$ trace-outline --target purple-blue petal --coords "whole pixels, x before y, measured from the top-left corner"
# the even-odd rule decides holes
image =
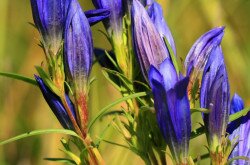
[[[165,22],[163,11],[161,5],[156,2],[155,2],[150,5],[148,9],[148,13],[156,28],[160,34],[163,40],[164,36],[165,37],[169,43],[175,55],[176,55],[176,49],[173,37],[169,28],[166,21]]]
[[[240,156],[244,156],[248,158],[250,158],[250,117],[248,117],[248,120],[244,123],[240,124],[237,129],[235,129],[231,134],[230,132],[229,138],[232,142],[233,139],[235,142],[235,139],[238,143],[231,153],[228,159],[232,159],[232,158]],[[244,164],[248,164],[249,162],[248,160],[248,162],[244,160],[238,159],[240,160],[237,160],[233,161],[233,164],[240,164],[238,165]]]
[[[233,114],[238,112],[242,110],[243,108],[244,110],[244,103],[241,97],[236,93],[235,93],[231,101],[230,110],[230,114]]]
[[[178,144],[176,135],[174,127],[175,127],[175,123],[173,123],[171,117],[171,113],[168,106],[169,106],[167,100],[166,92],[164,86],[159,82],[153,79],[151,82],[152,85],[151,86],[153,92],[154,98],[154,106],[156,110],[156,113],[158,125],[164,138],[169,146],[171,151],[177,160],[178,160],[178,150]]]
[[[148,75],[149,84],[152,86],[153,85],[152,82],[155,81],[160,82],[158,83],[163,83],[163,77],[161,73],[152,65],[151,64]]]
[[[86,92],[86,87],[88,79],[92,66],[93,50],[92,35],[89,23],[77,0],[72,0],[71,5],[70,3],[69,11],[66,23],[64,52],[65,58],[66,71],[69,75],[70,80],[74,83],[76,88],[81,92]]]
[[[166,58],[160,65],[159,70],[162,76],[163,76],[164,82],[164,86],[166,91],[168,91],[171,87],[172,89],[178,80],[178,76],[174,66],[170,58]]]
[[[170,111],[171,117],[172,122],[173,122],[177,140],[179,151],[179,153],[185,154],[182,156],[186,157],[188,156],[188,152],[191,129],[191,122],[190,107],[187,92],[187,87],[189,82],[189,78],[187,77],[186,77],[181,80],[175,84],[174,88],[169,90],[167,93],[167,97],[168,107]]]
[[[138,0],[134,0],[132,6],[132,12],[131,12],[133,39],[134,49],[136,53],[137,58],[139,61],[143,75],[144,75],[145,79],[147,79],[148,72],[150,65],[151,65],[155,66],[158,70],[160,64],[168,57],[169,57],[167,48],[166,48],[165,44],[161,38],[153,23],[144,7],[143,6]]]
[[[204,70],[202,80],[200,94],[200,104],[202,108],[210,109],[210,114],[203,114],[204,120],[204,125],[208,128],[210,140],[212,140],[212,138],[215,134],[220,140],[225,134],[229,116],[230,96],[229,84],[221,48],[219,46],[213,50],[209,58]]]
[[[64,27],[66,19],[66,15],[68,8],[69,0],[31,0],[31,5],[33,16],[34,21],[36,26],[40,32],[42,36],[44,43],[46,47],[52,49],[55,54],[58,50],[61,44],[64,30]]]
[[[101,9],[93,10],[89,10],[84,12],[86,16],[88,19],[89,23],[91,26],[103,20],[108,18],[110,15],[110,11],[107,7],[107,9]]]
[[[220,45],[222,38],[224,34],[224,27],[218,27],[209,31],[200,37],[194,44],[190,50],[185,60],[185,67],[187,71],[187,75],[190,75],[191,73],[194,69],[198,72],[202,72],[210,55],[213,49]]]
[[[149,75],[149,82],[153,92],[154,100],[154,106],[155,106],[158,125],[168,145],[175,160],[180,161],[179,157],[181,153],[184,157],[188,156],[188,152],[189,144],[191,129],[191,124],[190,107],[187,92],[187,88],[189,81],[189,77],[183,77],[178,79],[176,72],[172,63],[170,60],[166,60],[161,64],[159,72],[154,66],[150,66]],[[166,88],[165,85],[169,83],[171,81],[171,88],[169,87]],[[171,76],[176,76],[176,80],[172,81],[171,79]],[[172,75],[166,72],[170,71],[169,70],[173,72]],[[168,74],[167,77],[164,78],[165,74]]]
[[[44,98],[59,121],[61,124],[65,129],[69,129],[74,130],[74,128],[72,123],[59,97],[52,92],[44,83],[42,79],[38,76],[35,75],[35,78],[42,93],[44,97]],[[67,101],[71,108],[71,111],[73,114],[75,118],[75,110],[73,105],[68,96],[66,94]]]
[[[238,112],[244,109],[244,103],[242,99],[239,95],[235,93],[232,99],[231,98],[230,111],[230,115]],[[243,116],[238,119],[233,121],[229,123],[227,129],[227,133],[232,134],[233,132],[234,131],[242,124],[246,123],[250,117],[250,113],[249,113],[245,116]]]

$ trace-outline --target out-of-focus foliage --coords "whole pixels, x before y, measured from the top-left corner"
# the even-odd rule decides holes
[[[222,46],[228,71],[231,88],[231,93],[236,92],[242,96],[246,103],[246,105],[250,105],[250,76],[249,72],[250,58],[250,22],[249,18],[250,12],[250,1],[246,0],[212,0],[208,1],[200,0],[159,0],[164,9],[166,18],[175,40],[177,49],[177,54],[184,59],[194,41],[202,34],[213,27],[218,26],[226,26],[224,40],[223,38]],[[32,22],[31,10],[29,0],[22,1],[18,0],[0,0],[0,71],[14,72],[32,77],[35,72],[34,65],[40,65],[44,59],[42,51],[37,45],[39,38],[37,31],[27,22]],[[38,88],[18,81],[0,77],[0,140],[8,138],[21,133],[36,129],[57,128],[61,128],[53,114],[43,99]],[[38,137],[30,138],[19,141],[0,147],[0,165],[18,164],[21,165],[38,164],[52,164],[43,160],[44,157],[58,157],[63,154],[58,149],[60,146],[59,140],[62,135],[45,135]],[[100,109],[114,100],[121,97],[105,79],[101,74],[99,64],[95,64],[91,75],[97,77],[91,88],[90,105],[91,115],[95,114]],[[109,164],[132,164],[142,164],[141,160],[122,148],[116,147],[103,142],[100,146],[105,160]],[[110,45],[104,45],[106,39],[99,29],[103,30],[103,26],[100,24],[93,26],[94,42],[95,46],[109,49]],[[112,119],[107,117],[95,125],[93,135],[104,130],[104,123],[109,123]],[[111,125],[108,132],[104,133],[104,140],[111,136],[114,141],[118,140],[119,135]],[[90,0],[81,1],[85,9],[94,8]],[[196,152],[192,149],[194,145],[201,144],[191,140],[191,155]],[[206,148],[200,145],[200,150],[206,152]],[[201,137],[195,140],[204,140]],[[93,136],[97,141],[99,137]],[[114,152],[117,157],[112,157]],[[199,126],[198,122],[193,125]]]

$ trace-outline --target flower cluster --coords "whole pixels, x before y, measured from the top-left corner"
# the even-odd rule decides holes
[[[93,57],[93,44],[90,26],[110,16],[109,9],[92,10],[84,12],[77,0],[31,0],[31,4],[35,25],[37,28],[41,35],[41,45],[44,51],[48,68],[42,67],[36,67],[40,76],[35,75],[35,78],[42,92],[45,99],[55,115],[63,127],[75,131],[83,140],[87,148],[91,146],[89,138],[87,140],[88,132],[87,128],[88,120],[88,110],[87,105],[89,82],[89,77],[92,65]],[[97,164],[103,160],[98,159],[94,151],[88,150],[90,157],[93,157],[88,161]],[[47,69],[49,73],[46,72]]]
[[[92,65],[93,53],[93,49],[92,36],[90,28],[90,24],[93,24],[109,16],[109,9],[95,10],[91,10],[84,13],[78,1],[76,0],[31,0],[32,11],[35,24],[41,35],[41,45],[44,48],[49,71],[49,76],[44,72],[45,68],[37,68],[39,73],[42,78],[35,76],[41,90],[46,100],[64,128],[75,130],[77,126],[81,128],[82,133],[86,135],[86,127],[88,115],[87,112],[87,104],[88,80]],[[68,90],[72,91],[73,100],[70,99]],[[69,85],[67,90],[64,86],[65,81]],[[73,124],[77,121],[76,125]],[[73,105],[73,101],[76,105]]]
[[[87,164],[103,164],[103,161],[88,134],[88,109],[87,105],[89,86],[89,78],[91,70],[94,51],[100,64],[104,67],[103,71],[106,78],[119,90],[126,100],[127,108],[123,107],[119,114],[117,127],[124,136],[131,150],[137,154],[148,164],[166,163],[165,155],[166,145],[168,146],[174,163],[178,165],[195,164],[189,153],[189,143],[192,136],[192,125],[191,118],[192,112],[200,112],[203,120],[202,131],[206,134],[211,162],[215,165],[227,163],[229,159],[239,156],[249,157],[250,150],[249,115],[242,115],[244,107],[241,99],[237,94],[233,97],[230,106],[230,88],[221,45],[225,27],[216,27],[202,35],[194,44],[187,55],[183,65],[184,73],[179,69],[178,56],[174,40],[169,27],[164,19],[162,6],[153,0],[130,0],[126,1],[118,0],[93,0],[93,4],[98,9],[84,12],[77,0],[31,0],[32,11],[35,24],[41,35],[41,45],[46,56],[46,67],[36,67],[39,74],[35,78],[46,101],[63,127],[75,131],[82,139],[88,153]],[[92,35],[90,26],[100,21],[103,21],[112,50],[107,52],[99,48],[93,49]],[[150,92],[143,98],[134,98],[135,93],[144,91]],[[238,136],[239,144],[232,145],[233,141]],[[230,114],[237,116],[237,120],[230,120]],[[241,163],[248,160],[236,160]],[[247,146],[245,150],[243,146]]]

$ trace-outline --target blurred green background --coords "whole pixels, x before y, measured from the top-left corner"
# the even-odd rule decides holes
[[[237,92],[244,98],[246,105],[250,105],[250,30],[250,0],[159,0],[165,11],[166,19],[175,39],[178,55],[184,59],[190,48],[194,42],[199,36],[213,27],[218,26],[226,26],[225,35],[222,45],[230,81],[231,93]],[[31,78],[35,72],[34,66],[39,65],[44,59],[43,52],[37,45],[39,38],[37,31],[27,22],[33,22],[31,12],[29,0],[0,0],[0,71],[20,73]],[[36,87],[11,79],[0,77],[0,140],[2,140],[25,132],[37,129],[56,128],[61,128],[56,119],[42,97],[40,92]],[[44,157],[59,157],[63,155],[59,148],[62,148],[60,142],[61,135],[49,134],[25,139],[4,146],[0,146],[0,165],[33,165],[52,164],[43,160]],[[93,69],[92,78],[94,75],[97,79],[92,87],[90,97],[90,110],[92,115],[105,106],[121,96],[108,84],[100,73],[100,67],[96,64]],[[108,164],[142,164],[141,160],[133,154],[121,148],[116,147],[103,143],[101,147],[104,158]],[[98,30],[104,27],[100,24],[93,26],[94,41],[95,47],[110,48],[105,38]],[[205,152],[206,148],[202,146],[199,138],[195,142],[191,141],[191,154],[196,155],[199,151]],[[105,135],[106,139],[110,137],[116,141],[120,136],[111,128]],[[96,139],[99,131],[103,131],[105,120],[96,125],[93,135]],[[93,8],[92,4],[90,0],[81,0],[82,5],[85,10]],[[111,121],[107,117],[105,121]],[[199,146],[199,150],[194,146]]]

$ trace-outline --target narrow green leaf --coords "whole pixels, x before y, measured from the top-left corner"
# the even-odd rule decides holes
[[[79,138],[80,139],[82,138],[78,136],[75,132],[71,130],[61,129],[46,129],[44,130],[36,130],[22,134],[19,135],[14,137],[0,142],[0,145],[8,144],[9,143],[25,138],[38,135],[49,134],[53,133],[62,134],[74,136]]]
[[[44,82],[50,90],[54,92],[56,95],[60,96],[61,94],[61,92],[60,91],[52,81],[49,75],[44,71],[42,67],[38,66],[35,66],[36,69],[40,76],[43,80]]]
[[[67,163],[76,165],[76,164],[73,160],[65,158],[44,158],[44,160],[50,161],[63,163]]]
[[[114,60],[109,53],[105,50],[105,55],[108,57],[111,62],[116,68],[117,69],[121,72],[122,72],[120,68]]]
[[[129,99],[135,98],[138,97],[146,96],[148,94],[145,92],[139,92],[141,93],[137,93],[129,95],[125,97],[123,97],[115,101],[102,109],[100,111],[97,115],[89,124],[88,129],[90,130],[94,123],[106,113],[106,111],[107,111],[114,106],[120,103]]]
[[[107,116],[110,116],[119,115],[117,116],[122,115],[125,113],[123,111],[119,110],[114,110],[112,111],[111,111],[104,113],[102,117],[99,119],[101,119]]]
[[[117,82],[113,81],[108,72],[104,69],[102,69],[102,72],[104,76],[116,89],[121,92],[123,90],[115,83]]]
[[[209,109],[201,108],[194,108],[190,109],[191,111],[191,113],[199,112],[207,114],[211,111]]]
[[[113,118],[108,124],[108,125],[104,127],[103,131],[101,132],[97,141],[98,142],[95,142],[96,147],[99,148],[101,142],[104,137],[105,134],[110,127],[114,121],[115,118]]]
[[[101,141],[114,145],[125,148],[126,149],[131,149],[129,147],[122,144],[117,143],[113,142],[107,140],[101,139]]]
[[[2,76],[15,79],[18,80],[28,83],[32,85],[37,85],[36,81],[35,80],[21,75],[13,73],[1,72],[0,71],[0,76]]]
[[[206,127],[202,126],[200,127],[195,130],[191,132],[191,137],[190,138],[192,139],[197,137],[205,133],[205,128]]]
[[[250,107],[248,107],[238,112],[231,115],[230,114],[229,121],[230,122],[231,122],[240,118],[241,117],[246,116],[250,110]]]
[[[78,165],[82,164],[81,163],[81,162],[80,158],[73,153],[67,150],[61,149],[62,153],[63,152],[71,158],[72,158],[74,162]]]
[[[173,63],[177,73],[178,75],[180,71],[178,65],[176,57],[170,44],[166,38],[167,37],[164,37],[164,41],[166,45],[170,55],[170,57]]]

